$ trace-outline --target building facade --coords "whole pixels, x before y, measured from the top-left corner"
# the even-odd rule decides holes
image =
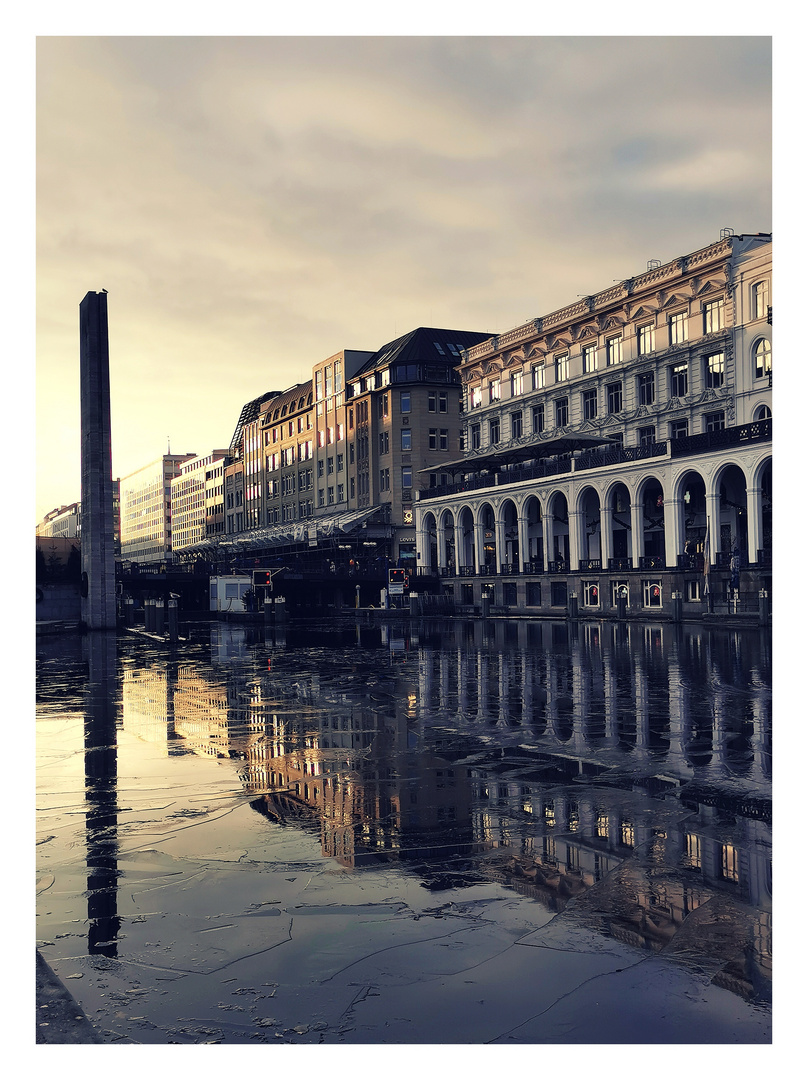
[[[228,451],[220,449],[185,461],[180,466],[179,474],[173,477],[170,482],[171,534],[172,552],[178,552],[203,541],[209,535],[215,535],[217,525],[223,525],[223,473]]]
[[[416,504],[418,570],[422,578],[437,577],[462,608],[479,605],[485,597],[498,606],[531,610],[566,608],[572,598],[591,611],[615,610],[623,600],[630,610],[664,608],[679,594],[684,604],[702,605],[710,592],[725,598],[728,590],[770,589],[771,525],[772,235],[724,235],[714,244],[665,265],[650,263],[645,273],[465,350],[459,368],[463,390],[464,455],[442,466],[447,483],[431,468]]]
[[[80,537],[81,527],[81,505],[78,501],[74,503],[51,510],[36,527],[36,537],[59,537],[72,539]]]
[[[125,561],[139,563],[171,562],[173,558],[172,540],[171,484],[175,477],[180,477],[182,464],[194,458],[193,454],[172,455],[166,454],[120,480],[121,558]]]

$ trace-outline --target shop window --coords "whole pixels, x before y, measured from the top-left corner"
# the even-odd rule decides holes
[[[657,580],[647,580],[643,582],[643,603],[646,608],[661,608],[662,604],[662,589],[661,582]]]

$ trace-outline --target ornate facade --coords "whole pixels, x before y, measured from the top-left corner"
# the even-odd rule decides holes
[[[625,600],[628,610],[665,609],[677,597],[702,609],[707,597],[739,601],[770,588],[771,530],[771,235],[723,235],[717,243],[664,265],[650,264],[645,273],[466,350],[459,368],[463,387],[465,456],[442,466],[452,482],[422,488],[416,507],[418,563],[420,577],[439,577],[461,610],[488,601],[506,608],[567,608],[571,602],[596,612],[614,610]]]

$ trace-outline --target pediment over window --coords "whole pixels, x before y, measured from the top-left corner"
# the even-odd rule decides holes
[[[700,296],[706,293],[720,291],[723,292],[725,285],[725,281],[715,278],[709,278],[702,282],[694,281],[694,294]]]
[[[591,337],[597,338],[598,332],[597,326],[593,324],[587,324],[575,328],[574,333],[574,340],[579,341]]]
[[[503,369],[517,366],[521,366],[524,362],[524,357],[522,353],[514,351],[506,356],[503,363]]]
[[[660,294],[661,304],[662,308],[667,308],[675,305],[679,305],[689,302],[690,296],[683,291],[678,291],[674,292]]]
[[[621,329],[627,323],[627,318],[621,314],[613,313],[606,316],[601,320],[600,326],[602,331],[608,331],[614,329]]]
[[[543,360],[545,355],[546,354],[537,347],[533,347],[527,355],[525,359],[532,360]]]
[[[502,366],[501,361],[498,359],[496,360],[490,361],[484,364],[482,370],[482,375],[498,374],[502,371]]]
[[[642,304],[631,312],[630,319],[635,320],[641,318],[653,317],[658,311],[658,306],[651,306],[647,304]]]
[[[614,415],[609,415],[603,422],[603,428],[614,427],[622,427],[622,423]]]
[[[573,339],[567,332],[561,335],[548,337],[546,343],[546,347],[548,351],[556,351],[560,349],[568,349],[571,344]]]

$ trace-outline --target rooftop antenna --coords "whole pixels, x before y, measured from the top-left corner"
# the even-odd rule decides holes
[[[170,457],[171,453],[170,444],[170,436],[171,435],[167,436],[167,447],[168,445],[167,453]]]

